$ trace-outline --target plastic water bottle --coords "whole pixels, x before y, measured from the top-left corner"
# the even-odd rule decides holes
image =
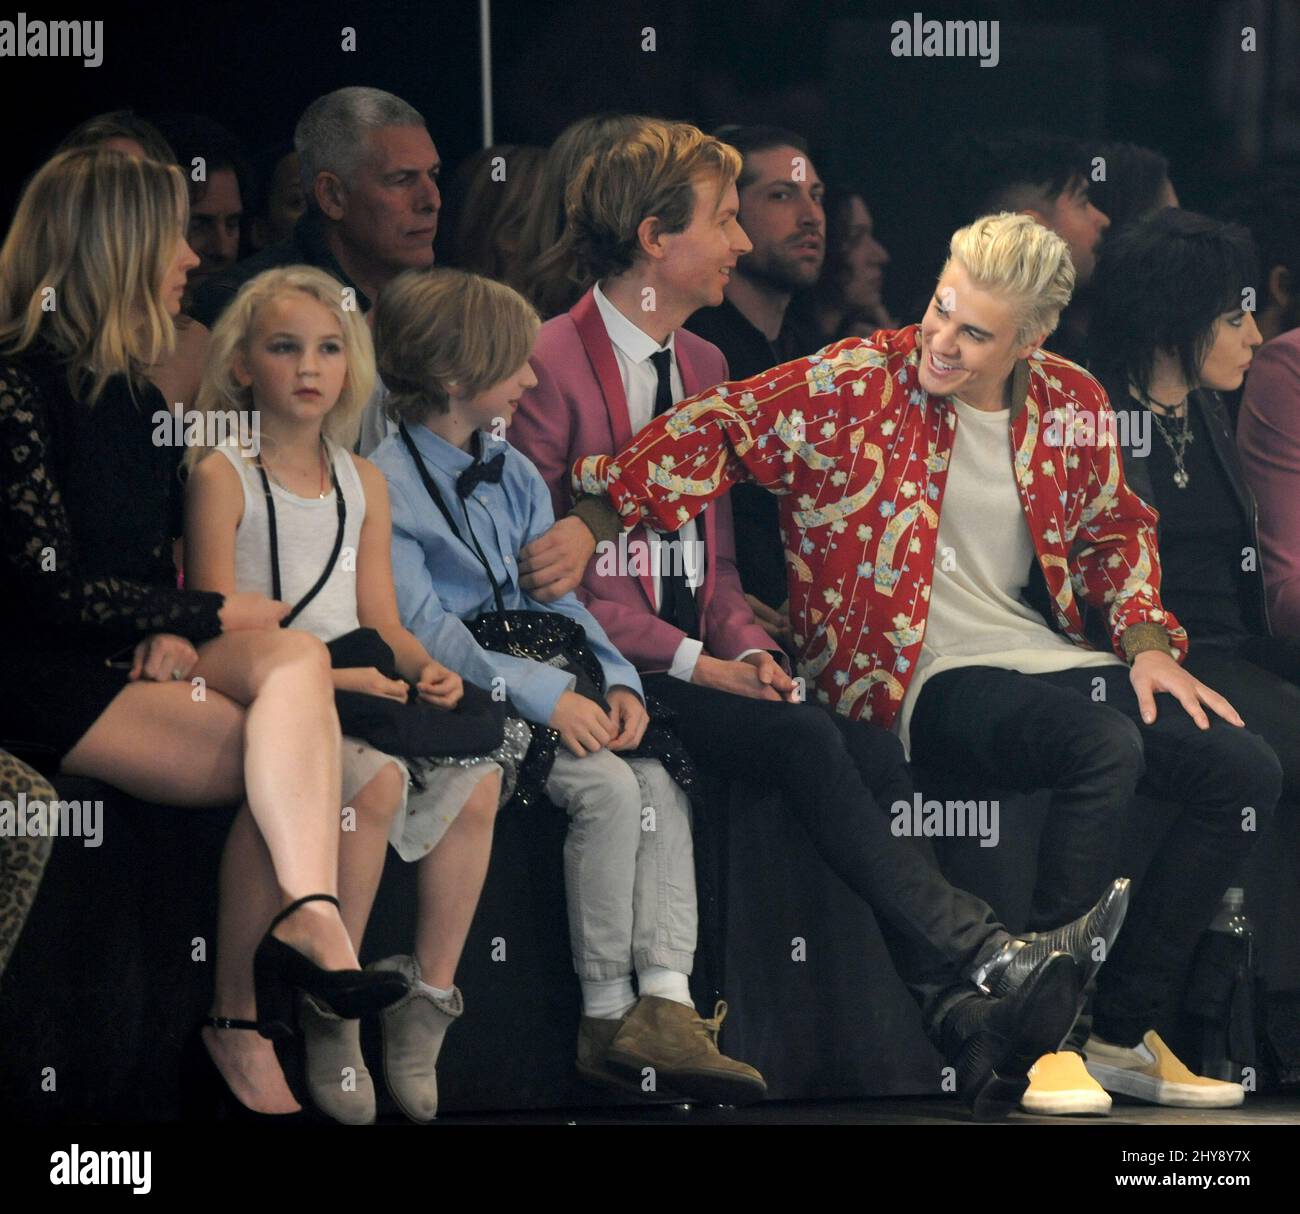
[[[1241,1061],[1233,1060],[1229,1042],[1229,1024],[1234,1010],[1240,1009],[1245,1012],[1249,1023],[1253,1026],[1254,982],[1253,926],[1244,911],[1244,889],[1233,887],[1226,891],[1221,905],[1207,931],[1212,934],[1207,942],[1218,957],[1235,959],[1234,996],[1228,1009],[1228,1021],[1221,1025],[1207,1022],[1204,1032],[1202,1064],[1202,1073],[1208,1077],[1237,1083],[1241,1078]]]

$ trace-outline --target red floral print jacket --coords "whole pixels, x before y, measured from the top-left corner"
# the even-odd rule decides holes
[[[850,717],[892,726],[920,651],[926,624],[939,519],[957,419],[947,400],[928,395],[918,384],[918,325],[841,341],[746,380],[723,384],[691,397],[646,427],[616,455],[584,457],[572,469],[575,491],[608,496],[626,529],[640,522],[670,533],[737,481],[750,480],[779,495],[799,673],[816,685],[818,699]],[[1041,350],[1014,372],[1010,455],[1026,519],[1060,630],[1086,648],[1080,598],[1105,611],[1116,652],[1127,630],[1143,624],[1180,658],[1186,653],[1186,633],[1162,606],[1154,511],[1126,486],[1116,439],[1115,416],[1099,383],[1077,364]]]

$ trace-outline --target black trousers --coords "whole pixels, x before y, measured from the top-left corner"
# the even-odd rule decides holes
[[[1116,876],[1142,876],[1123,930],[1098,979],[1091,1024],[1107,1040],[1131,1046],[1154,1026],[1188,967],[1198,940],[1247,852],[1267,822],[1281,791],[1281,769],[1275,753],[1257,733],[1231,725],[1208,712],[1212,727],[1202,732],[1178,702],[1164,693],[1156,697],[1157,721],[1143,725],[1127,667],[1097,667],[1040,675],[976,666],[936,674],[920,692],[911,722],[913,761],[1025,790],[1053,789],[1052,807],[1042,837],[1029,928],[1038,931],[1083,914]],[[1132,796],[1138,790],[1183,806],[1145,874],[1131,873],[1119,849]],[[1085,1016],[1070,1042],[1077,1045],[1090,1026]]]
[[[1268,742],[1280,760],[1283,777],[1282,799],[1291,804],[1300,804],[1300,639],[1251,637],[1231,646],[1192,644],[1184,665],[1200,680],[1230,700],[1250,729]]]
[[[974,991],[965,977],[1001,948],[1010,937],[986,903],[946,882],[927,840],[894,837],[887,809],[897,800],[912,803],[912,779],[896,736],[875,726],[851,721],[817,705],[758,700],[699,686],[662,674],[643,675],[643,685],[675,711],[681,736],[699,769],[722,778],[773,787],[806,830],[819,854],[839,877],[871,906],[899,975],[920,1006],[926,1030],[936,1042],[943,1018],[956,1000]]]

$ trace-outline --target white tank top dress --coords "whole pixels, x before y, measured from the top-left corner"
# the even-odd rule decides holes
[[[502,804],[514,786],[514,766],[527,748],[527,739],[508,736],[502,748],[485,757],[422,761],[420,774],[423,790],[413,789],[407,764],[359,739],[344,736],[342,748],[342,798],[347,806],[387,763],[396,763],[404,775],[402,800],[388,839],[404,860],[417,861],[434,849],[484,776],[502,774]],[[346,515],[342,548],[328,580],[289,626],[308,631],[327,643],[358,627],[356,557],[366,507],[364,489],[350,452],[326,438],[326,448],[345,501]],[[303,498],[283,488],[268,476],[275,511],[282,600],[294,605],[311,589],[327,566],[338,532],[337,501],[333,486],[324,498]],[[273,594],[267,502],[256,462],[233,444],[215,449],[237,470],[243,487],[243,512],[236,534],[235,569],[237,591]]]

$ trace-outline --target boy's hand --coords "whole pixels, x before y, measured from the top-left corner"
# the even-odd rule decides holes
[[[719,690],[749,697],[777,701],[791,698],[795,684],[767,652],[749,655],[745,660],[726,661],[702,653],[697,661],[691,682]]]
[[[519,554],[520,586],[539,602],[552,602],[579,586],[596,545],[596,540],[590,529],[580,518],[571,516],[559,520],[546,532],[524,547]]]
[[[1149,725],[1156,720],[1157,713],[1154,696],[1157,691],[1171,694],[1189,714],[1200,729],[1207,730],[1210,724],[1201,704],[1208,706],[1219,716],[1235,726],[1244,727],[1244,721],[1226,699],[1196,679],[1170,655],[1156,650],[1148,650],[1138,654],[1131,667],[1130,681],[1136,693],[1143,721]]]
[[[757,673],[759,683],[775,689],[783,700],[794,702],[795,684],[793,679],[781,666],[768,651],[759,651],[747,655],[739,660],[754,667]]]
[[[614,724],[603,710],[593,701],[572,691],[566,691],[561,696],[547,725],[558,731],[564,744],[575,756],[582,757],[603,749],[615,735],[616,731]]]
[[[606,696],[610,704],[613,722],[618,733],[609,743],[610,751],[634,751],[640,744],[649,722],[649,716],[641,700],[628,688],[619,686],[611,689]]]

